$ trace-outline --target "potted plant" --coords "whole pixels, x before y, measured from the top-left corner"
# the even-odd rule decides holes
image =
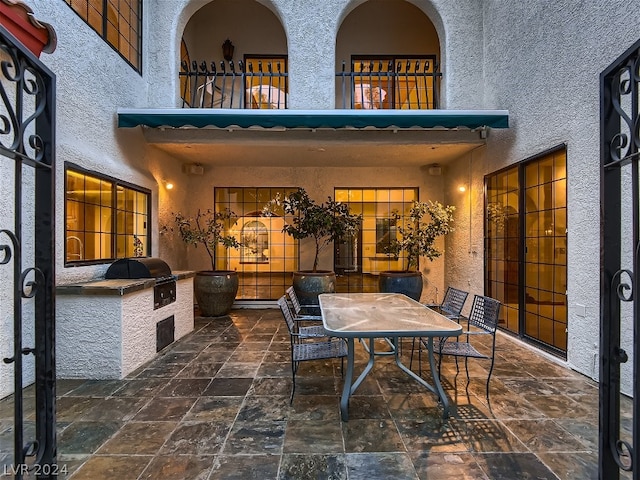
[[[423,285],[421,272],[418,270],[420,257],[425,257],[432,261],[443,253],[434,245],[437,238],[453,231],[453,218],[454,206],[444,206],[438,202],[423,202],[415,201],[410,208],[407,224],[398,226],[400,238],[392,239],[385,249],[385,253],[391,254],[396,260],[400,257],[400,253],[404,252],[406,260],[406,270],[393,270],[381,272],[379,278],[379,288],[381,292],[396,292],[403,293],[414,299],[419,301]],[[395,211],[393,215],[397,223],[402,217]]]
[[[242,245],[234,236],[226,233],[226,229],[231,219],[235,218],[235,214],[229,210],[217,213],[210,209],[203,211],[199,209],[195,217],[187,217],[180,213],[172,214],[181,239],[187,244],[196,247],[203,245],[211,261],[211,270],[197,271],[194,280],[194,293],[201,314],[206,317],[226,315],[231,309],[238,290],[238,279],[237,272],[230,270],[216,270],[215,265],[215,253],[217,245],[221,245],[226,249],[231,248],[238,248]]]
[[[301,303],[307,305],[318,305],[317,297],[319,293],[331,292],[335,291],[336,275],[332,270],[318,270],[318,265],[320,253],[335,241],[355,234],[360,226],[363,216],[350,213],[348,205],[328,197],[326,203],[317,204],[302,187],[290,193],[282,199],[278,196],[263,209],[263,214],[267,216],[273,215],[278,207],[287,215],[293,215],[293,220],[289,223],[285,224],[282,231],[298,241],[308,238],[313,239],[315,248],[313,265],[311,270],[300,270],[293,273],[293,285]]]

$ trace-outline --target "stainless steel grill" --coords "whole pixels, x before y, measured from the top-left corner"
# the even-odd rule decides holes
[[[163,307],[176,301],[176,281],[168,264],[160,258],[148,257],[118,259],[109,267],[105,275],[105,279],[130,279],[155,278],[154,295],[154,310]]]

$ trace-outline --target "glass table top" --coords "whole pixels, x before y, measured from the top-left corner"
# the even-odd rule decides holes
[[[462,328],[457,322],[450,320],[437,312],[402,294],[394,293],[334,293],[318,295],[324,328],[331,333],[341,337],[392,337],[415,336],[455,336],[462,332]]]

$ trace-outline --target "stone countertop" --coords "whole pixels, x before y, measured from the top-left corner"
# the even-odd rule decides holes
[[[154,278],[143,278],[141,279],[103,279],[73,284],[64,284],[56,286],[56,295],[112,295],[121,296],[146,289],[154,287],[156,282]],[[172,274],[176,281],[191,278],[195,276],[195,271],[174,271]]]

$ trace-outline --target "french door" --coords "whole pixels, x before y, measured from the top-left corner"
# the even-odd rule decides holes
[[[500,326],[559,355],[566,356],[567,340],[567,269],[566,148],[562,146],[485,177],[486,198],[485,251],[486,270],[485,287],[488,295],[502,302]]]

